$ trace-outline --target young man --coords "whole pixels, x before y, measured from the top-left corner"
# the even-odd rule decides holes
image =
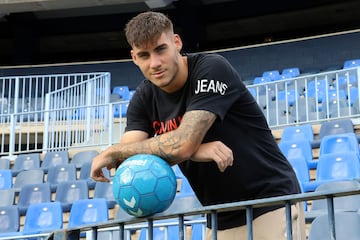
[[[300,189],[295,173],[286,158],[282,155],[262,113],[256,102],[243,83],[238,74],[224,58],[216,54],[181,54],[182,44],[180,36],[174,33],[172,23],[164,14],[153,12],[145,12],[134,17],[127,25],[125,30],[127,39],[132,48],[131,55],[134,63],[139,67],[146,79],[140,84],[128,107],[126,130],[119,144],[112,145],[93,160],[91,176],[96,181],[108,181],[101,172],[102,167],[115,168],[124,160],[133,155],[141,153],[158,155],[167,160],[170,165],[178,164],[190,183],[200,202],[204,205],[225,203],[299,193]],[[286,239],[285,212],[283,206],[253,208],[254,239]],[[245,239],[247,235],[245,211],[218,213],[218,239]],[[298,210],[294,206],[293,213],[294,223],[302,223],[304,219],[298,218]],[[294,236],[303,229],[294,224]],[[211,230],[207,229],[207,237],[211,240]],[[208,221],[209,229],[212,224]]]

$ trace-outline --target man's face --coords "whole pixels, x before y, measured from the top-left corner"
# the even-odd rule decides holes
[[[179,77],[179,69],[182,59],[181,55],[179,53],[181,49],[182,45],[180,37],[176,34],[162,33],[160,37],[153,43],[148,43],[146,46],[138,47],[133,46],[131,53],[133,61],[140,69],[145,77],[151,81],[155,85],[163,90],[167,92],[173,92],[179,89],[182,85],[182,81]]]

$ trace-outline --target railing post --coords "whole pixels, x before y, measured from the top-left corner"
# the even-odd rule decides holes
[[[291,205],[292,204],[288,201],[287,200],[285,205],[286,215],[286,230],[287,238],[288,240],[292,240],[293,238],[292,220]]]
[[[43,152],[45,152],[48,150],[49,134],[49,118],[50,100],[50,95],[48,92],[45,96],[45,107],[44,120],[44,124],[43,141]]]
[[[147,240],[153,240],[153,232],[154,228],[153,224],[153,220],[154,219],[150,218],[148,220],[148,227],[147,236]]]
[[[183,240],[185,239],[184,228],[185,228],[184,223],[184,215],[179,215],[179,240]]]
[[[332,196],[328,196],[327,198],[328,216],[329,225],[330,233],[330,238],[331,240],[335,240],[336,238],[335,221],[334,207],[333,202],[334,200]]]
[[[247,228],[248,236],[248,240],[252,240],[253,238],[253,215],[252,206],[247,206],[246,209],[246,218]]]
[[[217,214],[216,210],[212,210],[211,213],[211,218],[212,234],[212,240],[217,240]]]

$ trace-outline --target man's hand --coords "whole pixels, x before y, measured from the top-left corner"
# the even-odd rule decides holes
[[[232,166],[233,162],[233,151],[220,141],[216,141],[212,142],[206,143],[201,144],[197,151],[192,155],[191,160],[199,162],[205,162],[214,161],[217,163],[218,167],[221,172],[224,172],[227,167]]]
[[[112,159],[107,153],[106,151],[101,153],[93,159],[92,164],[90,176],[92,179],[96,181],[109,182],[110,180],[104,176],[104,174],[102,170],[103,167],[105,167],[110,170],[112,168],[117,168],[120,163],[120,161],[116,164]]]

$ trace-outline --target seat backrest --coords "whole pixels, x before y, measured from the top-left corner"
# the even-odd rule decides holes
[[[0,207],[0,233],[12,232],[16,232],[19,231],[20,225],[20,217],[18,209],[16,205],[12,205],[10,206],[6,206]]]
[[[325,191],[344,191],[358,188],[360,187],[360,183],[358,181],[352,180],[347,180],[343,181],[338,181],[321,183],[315,190],[316,192]],[[335,197],[334,200],[334,209],[337,210],[344,210],[357,211],[360,207],[360,196],[359,194],[357,195],[352,195],[340,197]],[[314,210],[325,210],[327,213],[327,200],[325,199],[320,199],[316,200],[313,200],[311,209]]]
[[[71,181],[75,181],[77,178],[77,174],[75,164],[67,163],[66,164],[62,164],[50,167],[49,166],[47,177],[47,181],[50,185],[51,189],[52,192],[56,191],[57,186],[60,182]]]
[[[335,223],[336,240],[352,240],[359,239],[360,233],[360,215],[356,212],[343,212],[335,212]],[[331,239],[330,232],[329,222],[327,213],[319,216],[315,218],[310,227],[308,240],[326,240]]]
[[[22,188],[19,193],[18,199],[18,203],[17,204],[21,215],[25,215],[26,212],[29,206],[33,204],[45,202],[50,202],[51,200],[51,194],[50,187],[49,183],[39,183],[37,184],[28,184],[22,187]]]
[[[359,154],[359,144],[356,136],[355,133],[345,133],[343,134],[334,134],[325,136],[321,139],[320,146],[320,155],[325,154],[327,154],[337,152],[351,152],[353,151]]]
[[[299,180],[302,183],[311,181],[310,180],[310,174],[308,166],[305,159],[303,157],[299,156],[300,157],[289,158],[288,160],[295,171],[297,175]]]
[[[0,158],[0,169],[10,169],[10,159],[6,158]]]
[[[12,171],[8,169],[0,169],[0,189],[7,189],[12,188],[13,183]]]
[[[166,239],[177,240],[179,239],[179,226],[175,225],[170,226],[158,227],[154,227],[153,230],[153,239],[156,240],[162,240]],[[148,229],[147,228],[143,228],[140,230],[139,239],[140,240],[146,240],[147,238],[147,233]]]
[[[67,212],[70,211],[73,202],[77,200],[84,199],[88,199],[89,195],[87,182],[84,180],[78,180],[74,181],[60,182],[57,187],[55,197],[55,201],[59,201],[62,205],[63,211]]]
[[[83,163],[80,170],[79,179],[82,180],[86,180],[90,189],[94,189],[96,182],[90,177],[92,162],[85,162],[87,163]],[[105,166],[102,170],[105,176],[105,177],[110,178],[110,173],[109,171]]]
[[[29,170],[36,169],[40,168],[40,153],[25,153],[17,156],[17,158],[16,158],[12,169],[13,173],[13,175],[17,175],[20,172],[25,170]]]
[[[13,205],[14,203],[15,198],[15,194],[14,189],[10,188],[8,189],[4,189],[0,190],[0,206],[6,206]]]
[[[94,198],[104,198],[107,200],[108,206],[111,209],[115,207],[116,201],[114,197],[113,190],[112,182],[96,182],[94,189]]]
[[[345,69],[355,67],[360,66],[360,59],[348,59],[350,60],[345,60],[343,64],[343,68]]]
[[[351,119],[340,119],[338,120],[334,120],[322,123],[319,132],[318,139],[320,139],[321,140],[324,136],[336,134],[349,133],[354,132],[354,127]]]
[[[41,203],[34,204],[30,205],[26,214],[24,225],[22,233],[25,235],[32,234],[36,234],[45,232],[49,232],[63,228],[63,214],[60,202],[45,202]]]
[[[314,133],[311,124],[302,124],[304,125],[291,126],[285,127],[283,130],[282,134],[281,141],[294,141],[302,139],[310,141],[310,142],[314,140]]]
[[[354,152],[337,152],[335,153],[320,155],[317,167],[316,177],[316,181],[322,182],[323,181],[328,181],[343,180],[352,179],[360,177],[360,162],[358,154]]]
[[[297,67],[290,67],[292,68],[287,68],[282,70],[281,74],[284,75],[290,75],[292,77],[296,77],[300,75],[300,69]]]
[[[64,150],[60,151],[48,152],[46,152],[44,156],[44,158],[41,163],[41,168],[44,169],[45,173],[48,169],[48,168],[59,165],[68,164],[69,162],[69,155],[68,151]]]
[[[125,86],[115,86],[112,91],[112,94],[116,94],[120,96],[121,100],[129,100],[130,98],[130,91],[128,86],[124,85]]]
[[[28,184],[32,184],[43,183],[44,181],[44,173],[42,169],[31,169],[33,170],[28,170],[22,171],[16,176],[13,187],[16,192],[19,192],[23,186],[27,185]]]
[[[70,212],[68,226],[69,228],[89,224],[105,222],[109,220],[108,212],[108,208],[106,199],[102,198],[95,198],[91,199],[84,199],[78,200],[73,202]]]
[[[303,157],[306,161],[310,161],[313,159],[312,148],[310,141],[302,139],[297,139],[299,140],[289,141],[281,141],[278,145],[283,154],[289,159],[292,158],[296,158]]]
[[[88,162],[92,162],[93,158],[97,156],[99,154],[98,151],[94,150],[86,150],[84,151],[78,152],[74,154],[70,161],[70,163],[74,163],[77,169],[81,169],[81,168],[83,164]]]

